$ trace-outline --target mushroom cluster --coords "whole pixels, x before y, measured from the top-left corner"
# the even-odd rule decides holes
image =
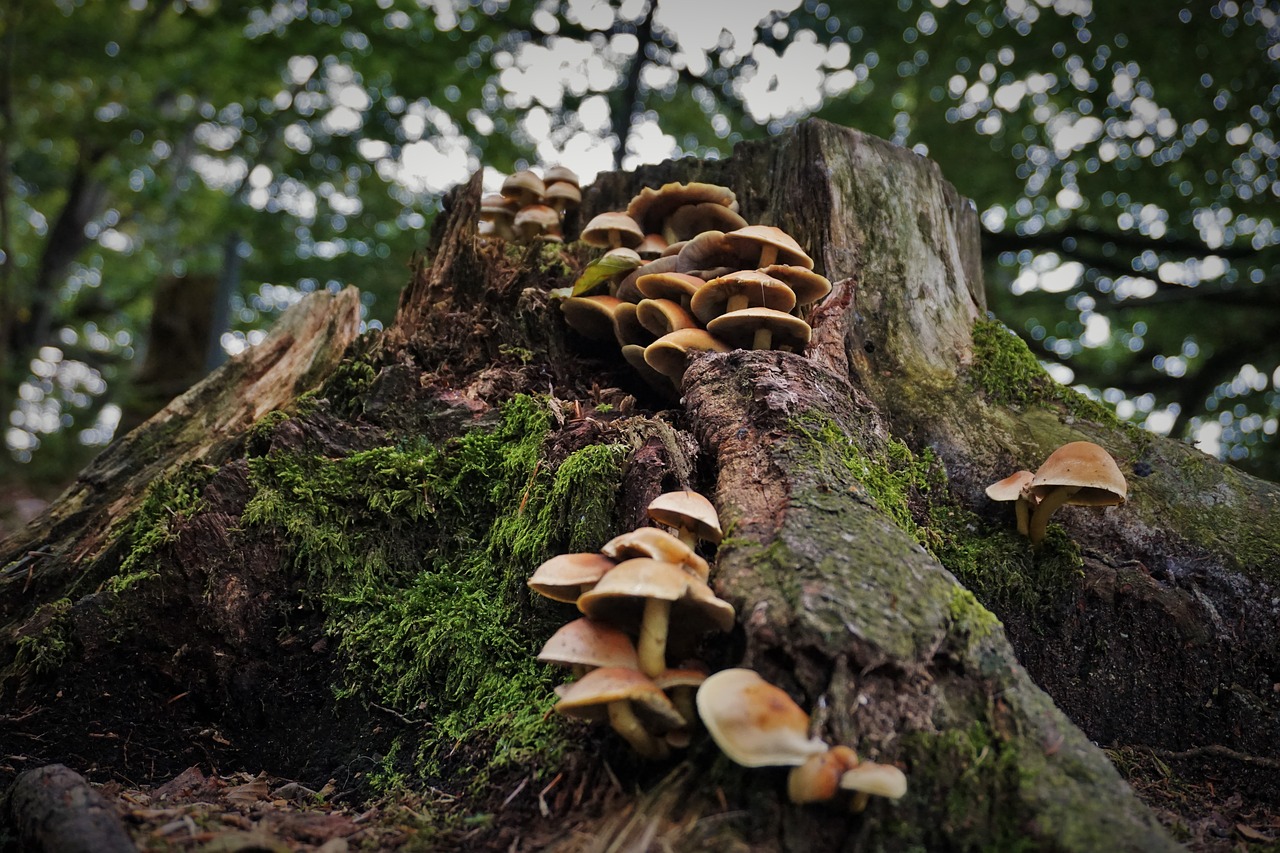
[[[906,794],[907,778],[897,766],[860,761],[854,749],[842,745],[832,746],[809,734],[810,716],[794,702],[786,692],[764,680],[759,674],[747,668],[732,668],[710,675],[698,689],[696,701],[700,719],[719,747],[734,762],[747,767],[776,766],[792,767],[788,777],[788,796],[796,804],[834,800],[841,791],[853,792],[850,809],[862,812],[872,794],[897,799]]]
[[[549,167],[542,178],[528,170],[518,171],[506,178],[499,193],[485,195],[481,201],[479,232],[482,236],[490,236],[508,240],[528,242],[538,238],[554,242],[563,242],[563,219],[581,204],[581,192],[577,174],[562,165]]]
[[[690,490],[662,494],[648,506],[648,514],[657,526],[632,530],[609,541],[597,553],[560,554],[541,564],[527,582],[533,591],[555,600],[575,603],[584,616],[563,626],[548,640],[538,659],[571,668],[578,679],[557,689],[557,713],[593,720],[606,720],[644,758],[665,758],[671,748],[687,746],[697,721],[692,696],[707,674],[705,665],[687,659],[704,633],[731,630],[735,619],[734,607],[715,596],[708,585],[709,563],[694,551],[698,540],[718,543],[722,535],[715,509],[706,498]],[[672,660],[685,662],[676,668],[667,664]]]
[[[1021,470],[987,487],[986,494],[994,501],[1014,501],[1018,532],[1029,537],[1033,547],[1038,547],[1046,534],[1048,520],[1057,509],[1064,505],[1103,507],[1123,504],[1127,496],[1127,482],[1113,458],[1100,446],[1086,441],[1076,441],[1064,445],[1053,452],[1035,472]]]
[[[593,218],[581,232],[582,241],[608,250],[602,260],[613,274],[599,279],[595,286],[608,286],[608,293],[579,292],[560,303],[568,324],[586,337],[619,345],[624,358],[653,386],[668,393],[678,390],[689,355],[696,351],[725,351],[736,348],[769,349],[802,352],[812,331],[802,316],[806,308],[831,292],[831,282],[813,270],[814,263],[792,236],[773,226],[748,224],[738,213],[734,192],[724,187],[694,182],[645,189],[631,200],[626,211],[605,212]]]

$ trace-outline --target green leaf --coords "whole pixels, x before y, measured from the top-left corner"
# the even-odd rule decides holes
[[[571,296],[582,296],[588,294],[603,282],[621,273],[634,269],[641,264],[637,260],[623,256],[606,254],[588,264],[573,286]]]

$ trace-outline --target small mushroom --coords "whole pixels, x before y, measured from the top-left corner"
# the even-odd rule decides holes
[[[647,262],[631,271],[619,284],[615,295],[627,301],[638,302],[645,297],[638,287],[638,281],[640,277],[647,275],[674,271],[677,263],[677,258],[673,256],[664,256]]]
[[[657,527],[641,527],[613,538],[600,549],[602,554],[619,561],[637,557],[646,557],[680,565],[704,582],[709,578],[709,565],[706,560],[696,554],[690,546],[675,536]]]
[[[693,296],[706,282],[701,278],[687,274],[675,272],[647,273],[637,277],[636,285],[640,293],[647,298],[660,299],[669,299],[680,303],[684,308],[688,309]]]
[[[678,303],[668,299],[643,299],[637,304],[636,315],[641,325],[657,337],[682,329],[698,328],[698,323],[692,314]]]
[[[828,295],[832,288],[831,282],[825,277],[805,267],[782,264],[773,264],[758,270],[783,282],[789,286],[795,294],[797,307],[803,307],[813,303]]]
[[[685,725],[680,729],[668,735],[668,744],[681,747],[687,746],[690,733],[698,728],[700,723],[695,704],[696,691],[708,676],[705,668],[687,667],[668,669],[654,678],[654,682],[666,693],[685,721]],[[677,735],[674,741],[672,735]]]
[[[812,269],[814,265],[813,261],[790,235],[776,227],[763,225],[750,225],[726,233],[725,238],[732,245],[753,247],[749,250],[758,254],[758,261],[753,266],[757,268],[764,268],[776,263],[780,263]]]
[[[643,241],[645,234],[631,217],[622,212],[604,212],[594,217],[581,232],[580,238],[589,245],[600,247],[616,248],[622,246],[633,249]]]
[[[715,508],[706,497],[689,490],[664,493],[651,501],[647,508],[647,514],[655,522],[675,529],[680,540],[692,549],[699,539],[718,544],[723,535]]]
[[[554,242],[562,241],[560,230],[561,225],[560,214],[553,208],[543,204],[532,204],[523,207],[515,214],[513,225],[521,240],[530,241],[539,237]]]
[[[644,354],[645,360],[651,367],[668,378],[679,388],[682,381],[689,357],[694,353],[708,351],[727,352],[730,348],[703,329],[681,329],[665,335],[646,347]]]
[[[864,810],[871,795],[882,796],[891,799],[898,799],[905,795],[907,788],[907,780],[904,773],[894,765],[862,762],[855,767],[845,772],[840,778],[840,789],[855,792],[850,809],[856,813]]]
[[[560,217],[577,209],[581,202],[581,190],[574,184],[563,181],[549,184],[543,195],[543,200],[545,204],[555,210]]]
[[[664,226],[664,235],[669,242],[677,242],[690,239],[704,231],[713,230],[730,231],[747,226],[746,220],[736,212],[724,205],[712,202],[705,202],[696,204],[686,204],[676,209],[668,216]]]
[[[563,300],[560,307],[568,325],[581,334],[594,340],[609,341],[615,340],[614,312],[620,301],[616,297],[603,295],[582,297],[570,297]]]
[[[646,235],[645,238],[636,248],[641,257],[647,260],[651,260],[661,256],[663,252],[669,245],[668,241],[660,234],[651,233]]]
[[[513,222],[516,210],[510,199],[503,195],[495,193],[484,195],[481,201],[480,216],[480,221],[491,223],[493,229],[492,234],[508,241],[516,238]]]
[[[504,181],[501,191],[504,196],[515,199],[515,207],[520,208],[540,203],[545,187],[544,182],[535,174],[528,170],[520,170],[507,177]]]
[[[662,233],[669,243],[678,240],[668,233],[668,220],[675,211],[684,206],[708,203],[720,205],[736,212],[736,197],[732,190],[718,185],[699,182],[681,183],[671,182],[657,188],[645,187],[628,204],[627,213],[649,233]]]
[[[605,667],[618,667],[638,670],[638,660],[633,643],[625,633],[611,626],[583,617],[568,623],[557,630],[545,644],[537,657],[544,662],[571,667],[575,675],[582,676],[590,669]]]
[[[804,763],[793,768],[788,775],[788,796],[792,803],[800,804],[833,800],[840,789],[840,780],[844,773],[859,765],[859,760],[854,750],[846,746],[836,745],[824,752],[810,756]]]
[[[691,312],[705,326],[722,314],[738,311],[751,307],[764,307],[783,312],[789,312],[796,302],[794,292],[784,283],[763,273],[751,270],[743,270],[729,273],[706,282],[693,296],[690,303]]]
[[[663,733],[683,725],[683,717],[662,691],[652,680],[636,670],[608,667],[592,670],[578,680],[557,690],[560,700],[553,708],[557,713],[597,721],[607,717],[613,729],[625,739],[643,758],[656,759],[666,758],[668,751],[666,743],[655,735],[653,729]]]
[[[534,591],[553,600],[569,603],[577,601],[581,593],[590,590],[609,571],[615,567],[615,562],[600,553],[562,553],[540,564],[526,583]]]
[[[578,598],[578,609],[587,616],[638,634],[637,649],[641,671],[653,678],[667,669],[665,657],[669,629],[674,617],[683,627],[696,626],[704,630],[728,631],[733,627],[735,615],[732,605],[717,598],[706,585],[677,565],[647,558],[634,558],[620,563],[606,574],[592,590]]]
[[[792,352],[802,350],[810,339],[811,329],[805,321],[786,312],[763,307],[754,307],[726,313],[714,318],[707,323],[707,330],[734,348],[765,349],[775,349]]]
[[[1029,492],[1040,501],[1032,513],[1029,525],[1029,535],[1033,546],[1038,546],[1044,538],[1049,517],[1063,504],[1086,506],[1107,506],[1124,504],[1127,493],[1127,483],[1114,460],[1103,448],[1091,442],[1077,441],[1064,445],[1050,455],[1036,472],[1028,487]]]
[[[1035,476],[1031,471],[1021,470],[986,487],[985,492],[990,499],[996,501],[1016,501],[1015,510],[1018,532],[1024,536],[1029,535],[1029,523],[1031,511],[1034,507],[1035,499],[1027,489]]]
[[[696,704],[700,718],[717,745],[731,760],[746,767],[803,765],[810,756],[825,753],[829,746],[821,739],[808,737],[809,716],[781,689],[767,682],[751,669],[733,668],[720,671],[708,677],[697,691]]]

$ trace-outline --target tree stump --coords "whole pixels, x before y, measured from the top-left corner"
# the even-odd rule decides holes
[[[1093,742],[1274,756],[1277,733],[1275,578],[1280,567],[1280,492],[1180,445],[1119,423],[1105,409],[1051,382],[1022,344],[985,314],[976,212],[923,157],[854,131],[813,120],[719,161],[678,161],[600,177],[586,194],[581,222],[663,182],[704,180],[733,188],[748,222],[775,224],[793,235],[835,287],[811,313],[814,337],[805,353],[734,351],[695,358],[676,402],[656,394],[613,352],[567,330],[549,290],[570,283],[594,251],[579,244],[512,246],[478,239],[479,178],[451,194],[389,330],[354,341],[332,334],[308,371],[222,370],[188,393],[157,429],[127,436],[40,522],[0,547],[4,651],[7,738],[42,733],[31,760],[87,759],[133,778],[171,774],[195,761],[252,762],[309,782],[423,779],[494,821],[466,837],[469,848],[642,849],[662,841],[674,849],[929,849],[1164,850],[1177,848]],[[545,717],[556,675],[531,662],[540,642],[575,610],[528,599],[523,579],[551,553],[596,549],[613,534],[640,525],[649,499],[676,486],[712,495],[729,530],[714,559],[713,586],[738,609],[734,634],[703,649],[716,666],[751,665],[814,713],[819,735],[907,770],[909,794],[858,814],[786,803],[784,772],[735,768],[701,740],[679,762],[644,766],[606,733]],[[1044,547],[1034,552],[982,488],[1019,467],[1035,468],[1058,444],[1082,437],[1106,446],[1131,480],[1125,507],[1059,513]],[[1248,779],[1252,797],[1274,792],[1275,781]],[[210,422],[219,441],[191,441]]]

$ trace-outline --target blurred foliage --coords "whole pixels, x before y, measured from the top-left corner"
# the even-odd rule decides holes
[[[1280,243],[1275,125],[1280,97],[1280,24],[1274,4],[1258,0],[1208,2],[1051,0],[843,2],[651,1],[339,0],[5,0],[0,12],[0,406],[7,414],[5,459],[46,480],[74,469],[113,433],[158,286],[239,266],[221,349],[231,353],[254,341],[280,311],[309,291],[355,284],[364,292],[367,324],[386,323],[442,193],[483,165],[496,174],[561,161],[584,174],[671,156],[726,156],[736,141],[767,135],[811,114],[894,140],[934,159],[982,213],[990,305],[1056,373],[1152,428],[1200,438],[1207,449],[1265,476],[1280,477],[1274,439],[1280,410]]]

